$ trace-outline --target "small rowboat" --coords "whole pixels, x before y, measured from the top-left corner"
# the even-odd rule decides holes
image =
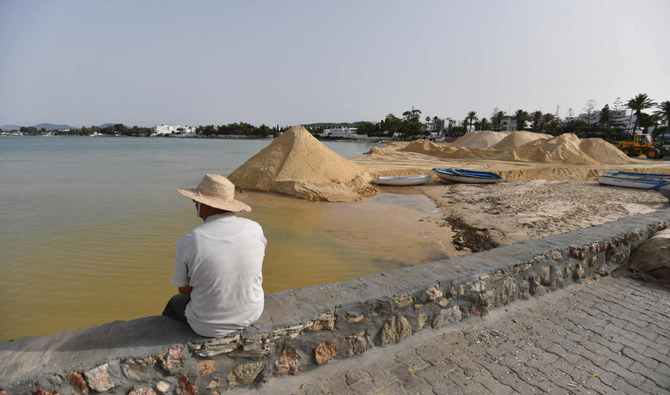
[[[660,193],[670,201],[670,185],[666,186],[665,186],[658,189]]]
[[[375,184],[381,185],[392,186],[410,186],[421,185],[426,183],[430,181],[430,174],[426,174],[424,175],[419,175],[397,176],[389,176],[379,177]]]
[[[650,173],[638,173],[613,171],[612,171],[598,175],[598,181],[601,185],[605,185],[643,189],[658,189],[662,187],[670,185],[670,174]]]
[[[501,181],[502,177],[492,172],[478,171],[472,171],[463,169],[443,168],[445,169],[436,168],[433,169],[439,178],[447,181],[461,183],[496,183]]]

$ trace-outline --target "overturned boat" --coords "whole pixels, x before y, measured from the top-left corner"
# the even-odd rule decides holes
[[[598,175],[598,182],[602,185],[617,186],[622,187],[642,189],[658,189],[662,187],[670,185],[670,174],[652,173],[640,173],[616,171],[611,171]]]
[[[464,169],[444,168],[434,168],[433,170],[439,178],[447,181],[459,183],[496,183],[502,181],[502,177],[499,175],[492,172],[478,171],[473,171]]]
[[[426,183],[430,181],[430,174],[423,174],[421,175],[393,176],[386,176],[378,177],[378,180],[374,182],[379,185],[390,186],[410,186],[421,185]]]

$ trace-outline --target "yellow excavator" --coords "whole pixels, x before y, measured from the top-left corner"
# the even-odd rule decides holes
[[[646,134],[635,134],[633,137],[633,141],[624,141],[618,143],[618,148],[625,154],[630,157],[642,155],[646,155],[647,158],[652,159],[659,159],[663,157],[663,153],[662,148],[659,144],[653,143],[650,136]]]

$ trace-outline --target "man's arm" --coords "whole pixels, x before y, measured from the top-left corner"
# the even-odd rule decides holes
[[[192,287],[190,285],[186,285],[182,287],[178,287],[178,290],[180,294],[183,294],[190,297],[191,291],[192,291]]]

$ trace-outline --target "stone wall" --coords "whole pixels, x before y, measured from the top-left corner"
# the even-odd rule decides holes
[[[537,297],[556,289],[596,276],[608,274],[627,263],[633,250],[657,231],[670,226],[670,208],[578,231],[525,241],[468,256],[424,264],[334,284],[326,284],[275,293],[266,297],[266,308],[260,320],[246,330],[224,338],[210,339],[197,336],[187,326],[162,317],[115,323],[46,337],[21,339],[0,344],[0,386],[10,393],[71,394],[85,391],[142,394],[165,393],[218,393],[237,386],[261,386],[269,377],[300,374],[336,359],[355,357],[371,348],[399,342],[418,331],[445,326],[475,315],[480,315],[518,299]]]

